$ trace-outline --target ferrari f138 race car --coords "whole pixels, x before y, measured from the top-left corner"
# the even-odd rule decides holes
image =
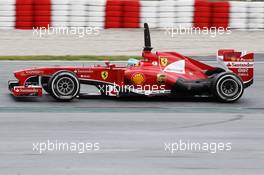
[[[143,51],[141,60],[129,59],[127,66],[118,66],[106,61],[104,66],[100,65],[89,67],[48,67],[27,69],[14,72],[14,76],[18,79],[9,81],[9,89],[15,97],[34,96],[42,96],[43,89],[53,97],[59,101],[70,101],[80,96],[80,84],[95,85],[101,93],[97,95],[122,97],[123,96],[132,96],[136,95],[145,96],[204,96],[213,97],[222,102],[232,102],[236,101],[242,96],[244,89],[253,84],[254,58],[254,53],[239,52],[229,49],[223,49],[218,51],[217,58],[222,67],[214,67],[175,52],[152,52],[151,42],[148,24],[144,24],[144,30],[145,46]]]

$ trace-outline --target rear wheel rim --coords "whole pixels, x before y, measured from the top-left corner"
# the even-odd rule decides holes
[[[217,80],[216,87],[216,91],[217,95],[221,100],[226,101],[232,102],[237,100],[242,96],[244,88],[243,87],[243,82],[236,76],[232,74],[225,74],[227,75],[223,75]]]
[[[225,96],[231,97],[237,94],[239,90],[238,85],[238,83],[233,79],[226,79],[221,83],[220,87],[222,92]]]

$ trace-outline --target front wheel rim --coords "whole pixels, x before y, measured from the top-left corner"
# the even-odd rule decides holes
[[[74,90],[74,83],[72,79],[67,77],[63,77],[59,79],[56,84],[57,89],[58,93],[62,95],[63,96],[68,96],[72,94]]]

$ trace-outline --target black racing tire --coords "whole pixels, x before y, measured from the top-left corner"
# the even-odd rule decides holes
[[[52,97],[59,101],[70,101],[77,97],[78,96],[80,91],[80,82],[78,78],[73,72],[67,71],[60,71],[56,73],[50,78],[48,85],[49,90],[50,88],[50,93]]]
[[[243,83],[241,79],[236,75],[234,73],[228,72],[221,72],[223,73],[219,73],[216,77],[215,75],[212,86],[212,92],[214,96],[218,101],[223,102],[234,102],[238,100],[243,95],[244,89]]]

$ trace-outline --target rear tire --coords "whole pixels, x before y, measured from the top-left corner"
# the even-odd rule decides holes
[[[219,74],[214,78],[212,89],[213,94],[217,99],[218,100],[222,102],[234,102],[236,101],[243,95],[244,89],[243,83],[241,79],[236,75],[232,73],[228,72],[224,72]]]
[[[69,71],[61,71],[59,72],[58,72],[51,77],[48,84],[48,88],[50,89],[50,93],[56,100],[61,101],[70,101],[72,100],[79,94],[80,90],[80,83],[76,75],[73,73]]]

